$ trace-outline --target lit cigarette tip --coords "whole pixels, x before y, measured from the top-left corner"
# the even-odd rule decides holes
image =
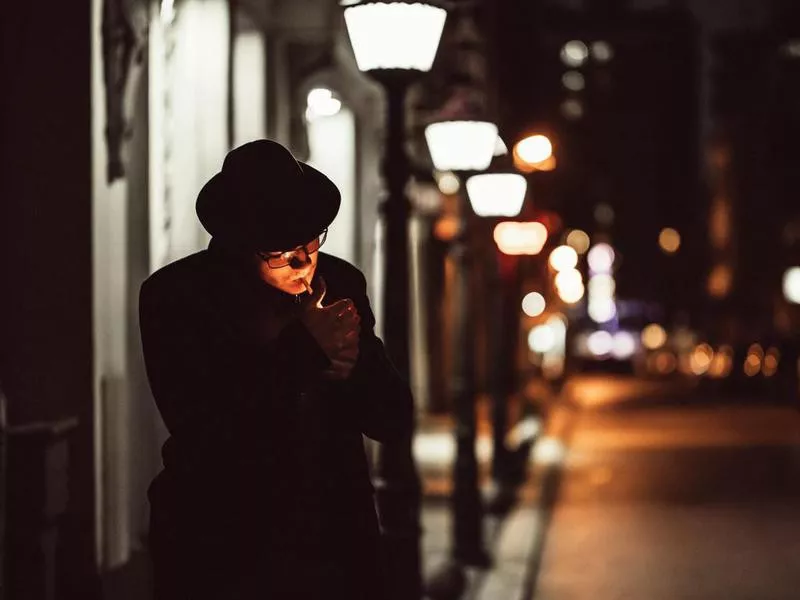
[[[309,282],[304,278],[301,279],[301,280],[308,293],[311,294],[313,293],[313,290]]]

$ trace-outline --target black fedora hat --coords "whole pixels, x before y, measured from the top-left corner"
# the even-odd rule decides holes
[[[212,177],[200,191],[196,204],[197,215],[204,228],[216,239],[229,246],[247,250],[277,251],[290,249],[305,243],[317,236],[334,220],[340,207],[341,197],[339,190],[327,176],[307,164],[297,160],[288,149],[274,141],[262,139],[249,142],[230,151],[224,160],[221,171]]]

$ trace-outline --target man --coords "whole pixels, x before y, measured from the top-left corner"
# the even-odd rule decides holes
[[[318,252],[340,205],[340,192],[324,174],[297,160],[280,144],[260,139],[230,151],[219,172],[201,189],[196,207],[200,221],[212,236],[209,248],[164,267],[143,283],[140,296],[140,324],[145,363],[154,398],[171,436],[163,447],[164,468],[150,486],[151,518],[150,542],[157,599],[241,599],[382,598],[379,534],[362,434],[383,442],[399,441],[412,433],[413,405],[409,387],[390,363],[376,334],[363,275],[349,263]]]

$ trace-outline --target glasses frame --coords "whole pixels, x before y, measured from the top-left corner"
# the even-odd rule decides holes
[[[292,261],[302,251],[305,255],[304,263],[312,255],[319,251],[327,237],[328,228],[325,228],[317,237],[304,244],[298,246],[292,250],[276,253],[268,253],[257,251],[256,254],[270,269],[279,269],[291,266]],[[312,251],[307,247],[318,241],[318,245]],[[289,255],[287,259],[285,255]],[[275,261],[279,261],[278,265]]]

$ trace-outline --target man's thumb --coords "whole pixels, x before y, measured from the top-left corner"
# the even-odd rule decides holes
[[[325,281],[323,277],[319,276],[317,283],[314,287],[313,292],[309,298],[309,302],[315,305],[320,308],[322,307],[322,302],[327,292],[327,286]]]

